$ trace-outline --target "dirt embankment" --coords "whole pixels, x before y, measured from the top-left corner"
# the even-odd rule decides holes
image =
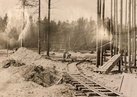
[[[49,67],[52,68],[56,68],[56,70],[60,72],[64,72],[66,70],[66,66],[67,64],[66,63],[58,62],[54,62],[54,61],[42,58],[42,56],[31,50],[29,50],[25,48],[19,48],[15,53],[10,56],[11,59],[14,59],[24,63],[28,65],[32,65],[33,64],[37,66],[39,66],[39,65],[44,67],[45,68]]]

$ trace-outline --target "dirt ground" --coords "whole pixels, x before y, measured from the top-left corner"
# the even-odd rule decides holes
[[[46,59],[34,52],[25,48],[21,48],[13,54],[8,57],[8,59],[13,59],[20,63],[24,63],[26,65],[21,66],[11,65],[9,67],[5,68],[3,68],[4,61],[2,61],[7,59],[4,56],[3,60],[0,61],[1,66],[0,67],[0,97],[75,97],[74,92],[71,88],[73,88],[69,85],[65,84],[56,85],[57,82],[64,72],[73,73],[80,73],[78,69],[79,68],[81,68],[82,72],[86,75],[97,81],[105,86],[115,90],[118,91],[121,82],[121,78],[122,78],[121,74],[114,74],[104,75],[93,72],[94,69],[96,68],[95,65],[91,64],[92,63],[86,62],[82,63],[76,66],[77,63],[73,62],[75,63],[68,64],[67,62],[61,62],[53,61]],[[39,66],[45,69],[41,69],[40,67],[40,71],[35,69],[34,67],[39,67]],[[55,77],[54,82],[50,83],[51,81],[51,77]],[[47,83],[46,81],[42,79],[50,80]],[[43,83],[48,84],[48,86],[46,85],[40,84]],[[45,76],[46,74],[46,78]]]
[[[98,82],[105,86],[114,90],[119,91],[120,86],[122,79],[122,74],[119,73],[115,74],[110,73],[112,74],[102,74],[93,72],[94,69],[95,71],[96,67],[95,65],[91,65],[90,63],[84,62],[86,63],[79,64],[78,67],[83,70],[81,71],[87,76],[88,76]]]
[[[69,89],[70,87],[70,86],[66,84],[62,84],[58,85],[56,83],[61,76],[62,72],[65,70],[66,66],[63,62],[61,65],[59,61],[58,63],[52,61],[41,58],[41,56],[34,52],[26,49],[25,48],[21,48],[15,53],[10,56],[6,59],[4,56],[0,63],[1,64],[0,69],[0,97],[75,97],[73,91]],[[7,59],[13,60],[13,59],[17,61],[18,62],[26,64],[22,66],[14,65],[13,63],[9,65],[9,64],[6,66],[4,66],[6,62]],[[53,77],[57,78],[56,79],[56,80],[53,81]],[[41,84],[41,83],[45,83],[46,85]],[[57,65],[56,67],[54,66]],[[35,68],[38,67],[40,68]],[[44,68],[41,68],[42,67]]]

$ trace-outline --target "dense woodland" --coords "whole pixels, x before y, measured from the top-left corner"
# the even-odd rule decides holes
[[[53,50],[67,49],[70,50],[95,50],[96,44],[96,23],[92,18],[88,19],[82,17],[75,21],[59,21],[57,22],[53,20],[51,20],[51,24],[50,43],[50,48]],[[38,39],[38,35],[39,23],[37,20],[35,23],[32,16],[29,16],[29,21],[30,23],[29,28],[28,28],[26,33],[28,33],[23,42],[23,46],[31,48],[37,48]],[[42,50],[46,50],[48,25],[48,20],[46,16],[40,23],[40,40],[41,48]],[[8,21],[8,17],[7,13],[4,17],[0,17],[0,32],[1,36],[0,40],[1,48],[7,48],[7,44],[6,35],[3,35],[3,34],[8,32],[6,32]],[[11,28],[9,33],[8,34],[8,39],[12,39],[14,43],[10,42],[8,42],[9,46],[8,47],[12,49],[13,48],[21,46],[19,44],[18,38],[19,40],[19,34],[17,34],[22,32],[18,32],[16,26]],[[110,33],[110,22],[108,18],[106,18],[105,21],[105,25],[104,25],[108,32],[109,35]],[[123,41],[127,41],[127,32],[125,28],[125,31],[122,32],[123,40]],[[126,48],[126,43],[127,42],[123,43],[123,47]],[[112,32],[111,34],[116,34]],[[113,29],[112,27],[111,29]],[[134,30],[133,28],[132,30]]]
[[[95,49],[95,42],[96,28],[96,24],[94,20],[90,19],[89,20],[82,17],[78,19],[79,20],[68,22],[70,21],[60,21],[56,22],[53,20],[51,20],[51,26],[50,41],[50,45],[51,49],[55,50],[62,49],[67,49],[65,48],[76,50],[80,50],[85,49],[89,50],[94,47]],[[28,30],[27,31],[28,35],[24,40],[23,45],[26,47],[35,48],[37,47],[38,35],[37,37],[38,27],[39,22],[33,22],[33,20],[32,16],[29,17],[30,21],[30,26]],[[46,48],[46,42],[48,27],[48,21],[46,17],[40,22],[40,38],[41,48]],[[1,29],[0,32],[3,33],[7,33],[5,32],[7,25],[8,21],[8,17],[6,14],[4,18],[0,18],[0,25]],[[16,27],[13,27],[8,35],[9,38],[13,38],[17,41],[18,41],[19,36]],[[13,48],[14,46],[18,46],[19,42],[17,42],[14,45],[11,45],[9,42],[9,48]],[[6,44],[5,38],[3,41]]]

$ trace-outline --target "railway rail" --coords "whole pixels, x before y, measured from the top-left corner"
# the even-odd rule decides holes
[[[69,72],[65,75],[67,75],[66,78],[68,83],[75,87],[76,91],[76,92],[75,96],[78,97],[84,97],[82,96],[87,97],[126,97],[121,93],[120,93],[108,88],[102,84],[98,82],[97,82],[90,77],[91,76],[86,76],[81,68],[78,66],[81,62],[77,62],[79,63],[76,63],[76,68],[78,69],[79,73],[74,74],[70,74]]]
[[[109,89],[106,87],[98,83],[90,78],[86,77],[85,75],[79,74],[68,74],[67,78],[68,82],[69,83],[75,87],[77,91],[75,95],[75,96],[79,96],[92,97],[125,97],[120,93],[116,92],[113,90]]]

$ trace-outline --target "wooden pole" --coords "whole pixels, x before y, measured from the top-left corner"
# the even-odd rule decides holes
[[[115,0],[116,2],[115,1],[116,5],[116,11],[115,9],[116,13],[116,54],[118,54],[118,0]]]
[[[125,13],[125,26],[128,26],[127,25],[127,13],[128,1],[126,0]],[[126,28],[128,27],[124,27]]]
[[[22,30],[24,30],[24,16],[25,6],[26,0],[22,0],[22,12],[23,20],[22,24],[23,22]],[[23,36],[21,36],[20,45],[20,47],[23,47]]]
[[[112,35],[112,37],[110,37],[110,46],[111,58],[113,55],[113,42],[112,44],[113,36],[113,31],[112,27],[113,23],[113,18],[112,20],[113,16],[112,17],[113,13],[113,0],[111,0],[111,13],[110,26],[110,35]]]
[[[102,13],[102,0],[99,0],[99,24],[102,24],[100,23],[101,22],[101,13]],[[101,26],[99,25],[99,26]]]
[[[51,0],[49,0],[48,3],[48,26],[47,39],[47,56],[51,56],[49,55],[50,47],[50,34],[51,30],[50,25],[50,14],[51,10],[50,12],[51,8]]]
[[[116,0],[114,0],[114,30],[113,28],[114,34],[114,54],[116,54]]]
[[[97,24],[96,37],[96,66],[99,67],[99,50],[98,47],[99,49],[98,37],[99,25],[99,0],[97,0]]]
[[[39,22],[39,26],[38,39],[38,52],[40,55],[41,50],[40,52],[40,24],[41,12],[41,0],[39,0],[39,17],[38,18]]]
[[[131,32],[135,33],[134,32],[133,30],[134,28],[134,0],[131,0],[131,15],[132,13],[131,22]],[[134,57],[134,39],[135,38],[131,37],[131,48],[132,46],[131,51],[131,63],[133,63]]]
[[[133,61],[135,68],[136,66],[136,0],[132,0],[135,2],[133,2],[134,6],[134,25],[133,23],[134,27],[134,41],[133,46],[134,44],[134,49],[133,54],[134,52],[133,57],[134,55]]]
[[[121,49],[122,45],[121,40],[121,36],[123,29],[122,31],[123,27],[123,0],[121,0],[120,5],[120,24],[119,37],[119,54],[123,55],[122,54],[122,47]],[[121,59],[119,63],[119,72],[121,72],[122,58],[121,56]]]
[[[104,26],[105,14],[105,0],[103,0],[103,5],[102,16],[103,24]]]
[[[103,63],[103,46],[102,48],[103,44],[103,35],[101,38],[101,46],[100,59],[100,64],[102,67]],[[104,27],[105,13],[105,0],[103,0],[103,4],[102,9],[103,7],[102,12],[102,19],[103,21],[102,22],[103,30],[105,30]],[[101,31],[100,33],[102,33]]]
[[[24,26],[25,26],[25,13],[24,12],[25,12],[25,9],[26,7],[25,7],[26,6],[26,0],[23,0],[23,27],[22,30],[24,30]],[[24,37],[22,37],[22,43],[21,43],[21,47],[25,46],[25,35],[24,35]],[[25,34],[25,33],[24,33]]]
[[[127,17],[128,13],[127,15],[128,7],[128,1],[126,0],[125,11],[125,35],[126,33],[125,38],[126,40],[128,38],[127,33],[127,29],[128,31],[127,26],[127,20],[128,18]],[[126,45],[124,52],[124,59],[125,71],[127,72],[128,71],[127,64],[127,51],[128,45]]]
[[[132,23],[133,27],[132,25],[133,29],[134,34],[133,32],[134,36],[133,34],[134,37],[133,38],[133,53],[132,51],[133,56],[133,60],[132,60],[135,67],[136,67],[136,0],[132,0]]]
[[[121,36],[123,29],[123,0],[121,0],[120,13],[120,25],[119,38],[119,53],[121,53],[122,47],[121,49],[122,46],[122,42],[121,44],[122,40],[121,42]]]
[[[131,31],[130,33],[131,29],[131,0],[129,0],[129,4],[128,9],[129,10],[128,15],[128,62],[130,73],[131,71]]]
[[[99,27],[100,23],[99,25],[100,21],[100,0],[97,0],[97,26],[96,39],[96,66],[99,67],[100,63],[100,53],[99,44],[99,40],[98,36],[99,34]]]

